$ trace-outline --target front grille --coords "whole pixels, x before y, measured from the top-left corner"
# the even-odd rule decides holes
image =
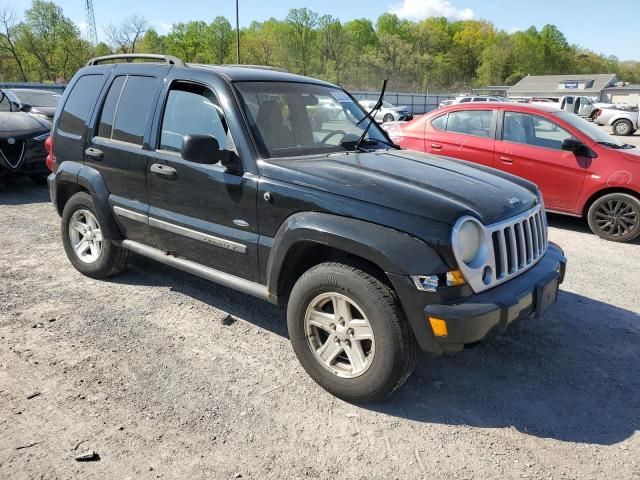
[[[528,212],[524,217],[519,217],[506,223],[500,223],[490,229],[493,246],[493,257],[495,264],[495,279],[500,280],[514,276],[536,263],[545,252],[547,248],[547,232],[544,211],[539,208],[532,213]]]
[[[475,219],[471,217],[463,217],[459,219],[457,225],[462,225],[468,221],[474,221],[483,232],[485,241],[476,258],[469,264],[460,258],[459,246],[454,233],[453,248],[459,268],[473,291],[478,293],[503,283],[527,270],[538,262],[546,252],[548,246],[546,216],[543,205],[537,205],[527,211],[505,220],[488,226],[482,225]],[[454,232],[459,228],[454,225]]]
[[[11,143],[9,143],[8,139],[0,139],[0,156],[6,165],[12,170],[17,171],[20,167],[25,155],[26,145],[26,140],[15,140]]]

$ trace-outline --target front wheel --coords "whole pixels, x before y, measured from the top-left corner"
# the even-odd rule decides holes
[[[88,193],[80,192],[71,197],[64,208],[62,216],[62,240],[65,251],[69,259],[75,268],[83,274],[93,278],[100,279],[115,275],[126,268],[128,257],[128,250],[120,247],[103,237],[103,226],[100,224],[92,197]]]
[[[300,362],[310,376],[321,386],[334,395],[348,401],[365,402],[378,400],[390,394],[404,383],[414,369],[417,353],[417,346],[395,294],[387,285],[370,274],[351,266],[338,263],[324,263],[310,269],[297,282],[292,290],[287,312],[288,329],[293,348]]]
[[[628,242],[640,235],[640,200],[631,195],[622,193],[613,193],[601,197],[594,202],[589,209],[588,214],[588,222],[591,229],[594,233],[604,239],[617,242]]]
[[[391,122],[394,121],[394,117],[393,114],[389,113],[388,113],[384,115],[383,119],[383,123]]]

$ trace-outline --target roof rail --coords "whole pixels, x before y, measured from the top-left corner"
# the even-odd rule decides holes
[[[143,59],[161,61],[168,65],[184,67],[185,66],[184,62],[175,56],[155,54],[113,54],[115,55],[110,55],[92,58],[88,61],[86,66],[91,66],[106,62],[113,60],[126,60],[127,63],[137,59]]]
[[[230,67],[247,68],[267,70],[272,71],[276,71],[286,73],[290,73],[286,69],[279,67],[262,65],[240,64],[221,64],[218,66],[225,67]]]

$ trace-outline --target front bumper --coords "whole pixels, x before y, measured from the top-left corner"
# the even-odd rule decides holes
[[[438,303],[421,304],[415,299],[421,295],[414,288],[412,293],[404,286],[398,289],[398,277],[392,279],[400,297],[418,342],[424,350],[436,353],[461,351],[491,338],[504,332],[510,323],[533,314],[541,316],[556,300],[558,286],[564,279],[566,261],[562,249],[550,242],[547,252],[537,264],[524,273],[503,284],[479,294],[472,294],[457,302],[449,300]],[[447,325],[447,335],[443,337],[435,337],[428,320],[429,316],[444,320]]]

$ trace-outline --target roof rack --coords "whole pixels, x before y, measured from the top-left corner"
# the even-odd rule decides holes
[[[184,62],[175,56],[155,54],[113,54],[115,55],[110,55],[92,58],[88,61],[86,66],[91,66],[114,60],[126,60],[126,62],[131,62],[134,60],[141,59],[161,61],[168,65],[184,67],[185,66]]]

